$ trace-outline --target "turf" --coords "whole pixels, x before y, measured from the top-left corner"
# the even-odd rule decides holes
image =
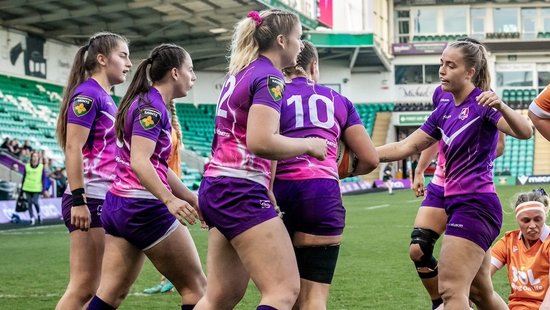
[[[420,200],[415,198],[410,190],[401,190],[390,196],[386,192],[344,197],[344,202],[347,210],[346,229],[329,302],[328,309],[398,309],[404,306],[409,310],[418,309],[429,309],[431,304],[408,258],[408,247],[411,228]],[[0,309],[53,309],[64,290],[68,280],[68,235],[64,226],[57,225],[0,231]],[[148,295],[141,294],[142,290],[157,283],[160,277],[152,265],[147,261],[129,296],[119,309],[179,309],[179,295],[175,293]],[[514,193],[531,189],[530,187],[499,187],[498,192],[505,211],[503,232],[517,227],[510,208]],[[246,295],[236,309],[255,309],[260,295],[251,283]],[[205,261],[207,233],[193,226],[191,230],[203,262]],[[494,277],[494,284],[498,293],[506,299],[509,292],[505,271],[501,271]],[[436,253],[440,250],[438,242]]]

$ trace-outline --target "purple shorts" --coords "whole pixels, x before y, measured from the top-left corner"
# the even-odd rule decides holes
[[[424,199],[421,204],[421,207],[431,207],[444,209],[445,208],[444,201],[444,187],[430,183],[429,183],[426,189],[426,194]]]
[[[484,251],[488,250],[493,242],[499,235],[502,224],[502,208],[499,199],[495,193],[478,193],[474,194],[466,194],[448,197],[445,198],[445,207],[448,218],[445,234],[462,238],[472,241],[481,247]]]
[[[314,235],[329,236],[342,235],[345,224],[345,216],[346,212],[343,206],[339,183],[333,179],[312,179],[310,180],[277,180],[274,184],[274,192],[279,206],[284,213],[283,219],[290,234],[292,235],[297,231]]]
[[[87,206],[89,210],[91,215],[91,219],[90,228],[95,228],[102,227],[102,223],[100,218],[103,204],[104,200],[101,199],[87,198]],[[67,194],[63,194],[62,199],[62,214],[65,225],[68,229],[69,232],[72,232],[79,229],[71,224],[71,216],[72,200],[72,196]]]
[[[202,181],[199,190],[199,206],[203,217],[207,225],[211,228],[217,228],[229,241],[252,227],[278,216],[268,196],[267,189],[262,185],[256,182],[244,179],[228,177],[205,177]]]
[[[103,207],[101,218],[106,233],[116,237],[120,237],[125,239],[130,243],[143,251],[148,250],[166,238],[181,225],[162,202],[156,199],[129,198],[117,196],[108,191]]]

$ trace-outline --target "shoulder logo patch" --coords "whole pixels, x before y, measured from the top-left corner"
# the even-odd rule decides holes
[[[145,108],[140,110],[140,114],[139,119],[140,119],[140,123],[145,130],[148,130],[153,128],[160,122],[161,114],[158,110],[150,108]]]
[[[93,102],[93,98],[80,95],[73,99],[72,106],[75,115],[79,117],[84,115],[88,113],[91,109]]]
[[[278,77],[274,76],[269,76],[268,79],[267,84],[271,97],[276,101],[280,100],[282,99],[285,87],[285,82]]]

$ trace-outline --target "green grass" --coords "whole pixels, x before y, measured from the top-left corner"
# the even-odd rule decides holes
[[[378,193],[356,196],[346,196],[344,200],[347,211],[347,225],[329,301],[328,309],[398,309],[406,305],[407,309],[429,309],[431,304],[408,257],[409,236],[420,199],[415,199],[411,191],[403,190],[390,197],[387,193]],[[52,309],[64,291],[68,280],[68,235],[63,225],[0,231],[0,309]],[[123,303],[120,309],[179,309],[179,297],[176,293],[148,296],[140,294],[142,290],[159,282],[159,276],[152,265],[147,261],[129,296]],[[505,211],[503,232],[517,227],[510,208],[513,194],[532,189],[525,187],[500,187],[498,191]],[[251,283],[247,294],[236,309],[255,309],[260,295]],[[203,262],[205,261],[207,233],[192,226],[192,232]],[[506,300],[509,291],[505,271],[501,271],[494,279],[495,289]],[[366,208],[382,205],[389,206],[370,209]],[[438,242],[436,253],[440,250]]]

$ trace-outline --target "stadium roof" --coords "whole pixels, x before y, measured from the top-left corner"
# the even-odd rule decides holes
[[[250,11],[265,9],[269,6],[290,8],[276,0],[242,0],[0,0],[0,25],[7,28],[17,29],[44,38],[82,46],[93,33],[100,31],[109,31],[125,35],[130,41],[132,58],[145,58],[148,52],[156,45],[169,42],[184,46],[192,55],[196,70],[225,70],[229,43],[235,23]],[[313,34],[312,42],[319,46],[320,59],[344,60],[349,63],[350,69],[355,70],[367,67],[388,68],[387,60],[378,51],[372,41],[372,34],[360,35],[338,34]],[[315,28],[318,23],[299,14],[305,28]]]
[[[45,38],[78,45],[83,44],[89,36],[98,31],[112,31],[126,36],[131,42],[131,51],[134,57],[144,57],[149,50],[160,43],[167,42],[179,44],[188,50],[193,56],[195,68],[202,69],[224,64],[228,45],[234,24],[251,10],[265,10],[266,6],[253,0],[85,0],[0,0],[0,26],[21,30]]]

